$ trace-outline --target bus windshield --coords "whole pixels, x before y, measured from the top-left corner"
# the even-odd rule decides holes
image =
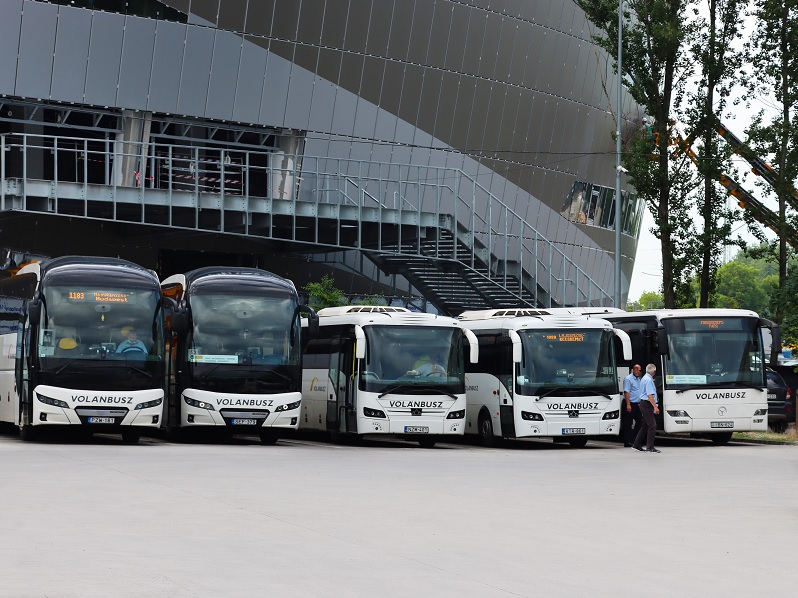
[[[43,384],[84,388],[94,380],[106,387],[110,376],[125,389],[133,389],[160,386],[159,374],[163,361],[163,327],[159,291],[149,286],[122,288],[118,287],[72,284],[68,286],[46,285],[43,294],[43,309],[38,331],[35,352],[39,359]]]
[[[395,392],[407,394],[431,392],[464,393],[464,376],[463,333],[459,328],[408,326],[389,326],[373,325],[364,327],[367,349],[360,378],[360,389],[372,392]]]
[[[188,362],[195,384],[206,390],[213,390],[216,383],[221,383],[230,392],[257,392],[282,391],[298,384],[301,349],[299,341],[300,324],[296,297],[268,297],[242,294],[194,293],[190,300],[193,328],[188,340]],[[251,387],[231,388],[230,384],[237,379],[249,381]]]
[[[611,331],[598,329],[574,330],[518,330],[522,343],[524,360],[517,368],[517,392],[522,395],[534,396],[546,393],[568,395],[568,391],[587,390],[609,394],[617,394],[617,384]]]
[[[727,384],[742,384],[760,387],[764,385],[763,353],[758,321],[755,317],[714,317],[668,318],[662,321],[668,336],[668,354],[664,361],[664,380],[666,388],[682,389],[707,386],[723,386]]]

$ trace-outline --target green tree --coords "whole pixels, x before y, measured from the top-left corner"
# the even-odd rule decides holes
[[[660,308],[664,306],[663,294],[659,292],[648,291],[641,294],[640,298],[635,303],[635,307],[640,310],[644,310]]]
[[[754,152],[775,166],[777,175],[773,190],[778,198],[780,231],[778,245],[779,286],[775,308],[774,318],[778,323],[783,320],[786,313],[785,309],[789,301],[787,297],[787,225],[795,219],[787,213],[787,205],[793,203],[793,183],[798,175],[798,145],[793,124],[794,114],[798,105],[798,7],[795,0],[753,0],[756,28],[748,46],[748,59],[752,66],[749,80],[749,95],[757,98],[766,97],[774,103],[777,111],[775,115],[758,114],[748,132],[748,142]]]
[[[311,282],[301,288],[309,294],[309,303],[311,307],[317,310],[327,307],[333,307],[347,305],[347,300],[343,291],[334,286],[334,279],[332,275],[324,275],[320,282]]]
[[[679,282],[683,280],[684,269],[674,257],[680,240],[688,236],[680,228],[686,221],[680,216],[673,219],[671,209],[681,204],[673,201],[673,182],[670,166],[669,142],[671,122],[674,116],[674,105],[678,105],[684,92],[684,84],[692,71],[694,59],[690,50],[696,30],[694,23],[687,16],[687,10],[696,5],[696,0],[627,0],[624,5],[623,48],[622,70],[627,89],[637,104],[654,117],[654,131],[657,146],[654,153],[649,149],[636,160],[624,160],[631,181],[640,196],[646,200],[654,216],[662,253],[664,302],[666,307],[676,307]],[[611,56],[616,56],[618,32],[618,15],[619,0],[575,0],[599,31],[592,39]],[[619,124],[623,116],[619,110],[617,117]]]
[[[699,307],[707,307],[716,283],[716,275],[724,248],[731,243],[732,226],[736,219],[735,211],[726,207],[726,194],[717,182],[720,175],[729,169],[731,153],[729,146],[720,144],[716,129],[718,122],[717,114],[725,108],[727,97],[738,79],[742,61],[742,53],[734,51],[734,41],[740,38],[740,19],[746,0],[705,0],[707,17],[696,20],[702,34],[694,42],[692,53],[699,59],[701,75],[697,90],[690,93],[686,118],[692,130],[687,138],[690,145],[693,139],[702,139],[702,145],[697,152],[697,166],[703,180],[703,195],[697,202],[702,226],[701,231],[693,239],[695,254],[700,261],[699,272]]]
[[[767,292],[762,284],[760,271],[754,267],[736,261],[732,261],[718,268],[717,277],[717,291],[715,297],[715,307],[747,309],[762,313],[767,310],[769,298]]]

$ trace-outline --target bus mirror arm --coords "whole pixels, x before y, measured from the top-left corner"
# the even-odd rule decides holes
[[[462,329],[469,343],[470,347],[469,359],[470,363],[478,363],[479,357],[479,347],[478,340],[475,334],[469,329]]]
[[[366,339],[365,334],[363,328],[359,325],[355,325],[354,329],[355,333],[356,342],[355,349],[355,359],[361,359],[365,358],[366,354]]]
[[[624,330],[613,328],[614,335],[618,337],[621,341],[624,361],[632,361],[632,352],[631,341],[629,336]]]
[[[512,344],[512,359],[514,363],[522,363],[522,342],[520,336],[515,330],[510,329],[509,334]]]
[[[300,314],[304,314],[307,316],[308,324],[308,334],[312,337],[318,335],[319,329],[319,319],[317,314],[310,306],[306,305],[299,305],[297,308]]]
[[[176,303],[172,308],[172,331],[180,336],[181,336],[188,332],[189,324],[188,307],[185,301],[183,301],[179,304]]]

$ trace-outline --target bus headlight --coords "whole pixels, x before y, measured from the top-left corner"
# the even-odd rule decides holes
[[[465,410],[459,410],[457,411],[452,411],[448,413],[446,419],[463,419],[465,416]]]
[[[758,409],[754,412],[754,416],[762,416],[767,414],[768,409]]]
[[[690,417],[688,413],[686,411],[682,410],[671,410],[667,411],[668,415],[672,417]]]
[[[275,408],[275,412],[280,412],[292,410],[296,409],[300,407],[301,401],[297,401],[287,404],[278,406]]]
[[[543,421],[543,417],[541,414],[533,412],[522,411],[521,413],[523,421],[524,420],[539,421]]]
[[[613,411],[607,412],[603,415],[602,420],[609,420],[618,419],[620,415],[620,410],[617,410]]]
[[[192,399],[184,396],[184,401],[189,405],[195,407],[211,411],[215,411],[215,408],[209,403]]]
[[[62,408],[66,409],[70,409],[70,406],[65,402],[61,400],[55,399],[41,395],[37,393],[37,399],[41,402],[48,405]]]
[[[363,413],[365,417],[376,418],[386,418],[385,414],[382,410],[378,410],[365,407],[364,406]]]
[[[134,410],[139,410],[159,406],[162,402],[162,398],[154,400],[137,404],[134,408]]]

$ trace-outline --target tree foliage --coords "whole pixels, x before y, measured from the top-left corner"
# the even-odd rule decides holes
[[[798,145],[793,123],[798,105],[798,4],[793,0],[752,0],[754,7],[753,14],[756,18],[756,28],[747,46],[748,59],[751,64],[751,75],[748,79],[749,96],[768,98],[775,104],[775,111],[759,113],[748,131],[748,142],[755,153],[773,165],[777,176],[773,190],[779,202],[779,221],[781,229],[778,242],[779,301],[775,307],[774,319],[780,323],[786,314],[788,280],[787,275],[788,254],[786,240],[786,224],[795,224],[794,217],[786,209],[792,200],[794,182],[798,176]],[[762,182],[758,180],[757,184],[765,188]]]
[[[343,291],[334,286],[335,282],[333,276],[329,275],[324,275],[320,282],[311,282],[301,288],[308,293],[309,299],[309,305],[316,310],[328,307],[333,307],[345,305],[348,303],[347,299]]]
[[[684,281],[683,240],[691,235],[682,228],[687,222],[682,214],[684,205],[672,200],[674,189],[674,175],[672,171],[668,144],[675,106],[680,104],[684,94],[686,80],[693,71],[694,58],[689,50],[697,30],[693,21],[684,17],[688,9],[695,6],[697,0],[626,0],[624,13],[622,73],[627,90],[638,105],[654,118],[655,148],[646,148],[643,153],[631,155],[628,147],[624,154],[624,163],[629,173],[629,180],[648,205],[655,219],[655,233],[659,239],[662,253],[664,302],[666,307],[675,307],[679,301],[680,287]],[[611,56],[616,56],[618,32],[618,0],[575,0],[598,30],[593,40]],[[620,122],[623,118],[619,108],[616,117]]]

